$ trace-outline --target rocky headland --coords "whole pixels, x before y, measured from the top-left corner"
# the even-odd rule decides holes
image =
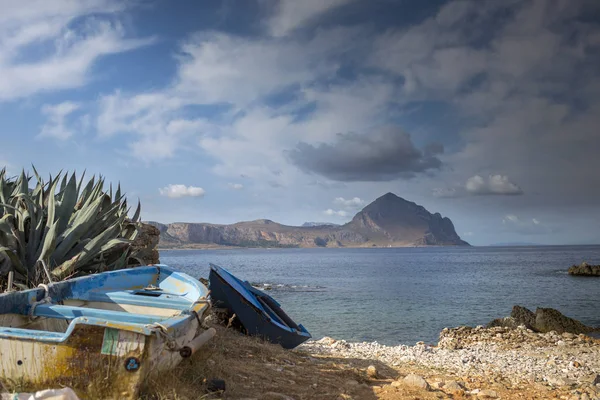
[[[600,265],[590,265],[584,262],[579,265],[574,265],[569,268],[567,272],[571,275],[584,276],[596,276],[600,277]]]
[[[158,228],[160,235],[159,247],[164,248],[202,248],[219,246],[248,247],[388,247],[469,245],[456,233],[452,220],[437,213],[431,213],[418,204],[406,200],[388,192],[368,205],[355,215],[351,221],[343,225],[310,223],[305,226],[288,226],[266,219],[224,225],[205,223],[179,223],[163,224],[156,222],[147,222]]]

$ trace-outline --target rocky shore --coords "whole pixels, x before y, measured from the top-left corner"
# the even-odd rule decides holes
[[[600,265],[591,265],[585,262],[584,262],[579,265],[574,265],[569,268],[567,272],[571,275],[584,276],[600,276]]]
[[[482,397],[482,390],[490,390],[484,395],[490,398],[500,397],[512,398],[511,391],[532,390],[539,395],[531,395],[531,398],[600,399],[600,340],[581,334],[548,332],[539,334],[523,326],[515,328],[478,326],[444,329],[436,346],[420,342],[413,346],[387,346],[374,342],[352,343],[327,337],[317,341],[311,341],[301,346],[302,351],[334,357],[378,360],[388,366],[402,369],[408,366],[424,367],[424,375],[408,378],[425,389],[436,388],[448,394],[457,393]],[[441,373],[455,378],[444,381],[429,378]]]

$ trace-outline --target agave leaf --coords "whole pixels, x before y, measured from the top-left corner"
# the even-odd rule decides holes
[[[68,170],[63,176],[60,187],[59,192],[63,192],[67,184],[68,174]]]
[[[42,249],[38,257],[38,261],[42,261],[42,260],[48,264],[51,253],[55,250],[56,240],[57,236],[57,232],[58,220],[49,228],[47,234],[45,235],[44,242]]]
[[[133,241],[137,235],[138,231],[138,229],[136,225],[131,223],[129,223],[122,229],[121,234],[122,237],[127,239]]]
[[[63,279],[67,276],[72,274],[75,270],[79,259],[82,254],[78,254],[70,259],[64,262],[59,266],[55,268],[51,271],[51,275],[59,279]]]
[[[75,246],[65,255],[64,259],[69,259],[73,257],[82,251],[83,249],[92,239],[88,238],[87,238],[79,240],[79,241],[76,246]]]
[[[43,182],[43,179],[42,178],[33,164],[32,163],[32,168],[36,177],[37,181],[39,182]]]
[[[93,225],[95,221],[94,219],[98,212],[102,199],[103,198],[98,198],[95,202],[84,208],[78,211],[73,220],[70,227],[60,235],[57,241],[57,247],[54,254],[55,261],[62,260],[70,249],[74,247],[77,243],[87,232]]]
[[[0,246],[8,247],[15,250],[18,245],[17,240],[13,233],[14,231],[14,218],[11,214],[7,214],[0,218]]]
[[[94,186],[95,176],[92,176],[92,177],[88,182],[81,193],[79,199],[78,198],[77,209],[81,208],[86,201],[88,196],[91,192]],[[81,187],[81,183],[80,181],[80,185]]]
[[[115,223],[115,224],[90,241],[84,248],[81,252],[82,256],[80,260],[81,265],[84,265],[95,258],[95,257],[110,238],[116,236],[116,234],[120,228],[120,223]]]
[[[81,190],[83,181],[86,173],[86,169],[85,168],[81,176],[77,186],[77,192],[79,193]],[[75,170],[73,174],[74,176],[75,174]]]
[[[127,266],[131,250],[128,248],[127,250],[123,252],[119,258],[111,265],[109,265],[110,269],[116,270],[126,268]]]
[[[138,204],[135,212],[133,217],[132,218],[132,222],[135,223],[139,222],[141,211],[141,204],[139,198],[138,199]]]
[[[73,174],[65,188],[63,192],[60,206],[57,211],[57,217],[56,219],[59,223],[58,228],[58,232],[63,232],[68,225],[70,218],[73,213],[75,206],[77,202],[77,184],[75,175]]]
[[[121,198],[121,191],[120,182],[118,182],[118,183],[115,195],[115,200]]]
[[[28,275],[27,271],[23,266],[20,259],[19,258],[13,251],[13,250],[7,247],[1,246],[0,248],[0,252],[10,259],[12,265],[15,270],[24,275]]]

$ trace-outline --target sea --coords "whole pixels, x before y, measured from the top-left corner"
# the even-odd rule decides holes
[[[412,345],[419,341],[435,344],[443,327],[484,325],[493,319],[510,315],[513,305],[519,304],[535,311],[536,307],[551,307],[588,325],[600,327],[600,278],[571,276],[566,273],[569,266],[583,262],[600,264],[600,246],[537,246],[533,247],[458,247],[353,249],[349,248],[197,250],[160,250],[161,262],[197,278],[208,277],[210,263],[219,265],[270,294],[296,322],[304,325],[316,339],[326,336],[349,341],[365,341],[391,345],[405,344]]]

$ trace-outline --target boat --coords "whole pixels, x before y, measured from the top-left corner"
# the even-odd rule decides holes
[[[269,295],[255,288],[248,282],[239,279],[222,267],[210,263],[209,285],[212,307],[226,309],[229,314],[235,315],[248,335],[259,336],[273,343],[278,344],[287,349],[292,349],[311,338],[311,334],[301,325],[295,323],[282,309],[279,303]]]
[[[209,311],[208,289],[195,279],[161,264],[95,274],[54,283],[33,289],[0,294],[0,381],[18,382],[35,389],[48,387],[57,382],[77,390],[87,390],[96,378],[102,380],[107,391],[101,398],[128,399],[138,398],[139,387],[149,378],[174,367],[185,358],[189,357],[216,334],[214,328],[202,329],[202,321]]]

